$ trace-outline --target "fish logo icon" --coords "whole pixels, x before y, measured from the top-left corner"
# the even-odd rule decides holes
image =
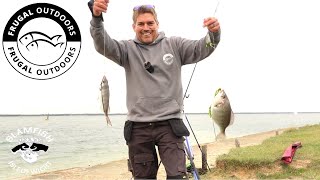
[[[53,149],[50,150],[49,146],[52,147],[54,139],[55,139],[49,131],[37,127],[33,127],[22,127],[12,131],[6,135],[6,142],[8,145],[8,165],[16,172],[26,175],[43,172],[51,166],[51,162],[48,160],[51,155]],[[19,172],[15,170],[20,169]]]
[[[31,31],[22,35],[19,39],[18,44],[19,50],[24,57],[31,60],[30,63],[40,65],[46,65],[56,61],[65,50],[66,41],[64,37],[61,35],[54,35],[51,37],[48,35],[42,32],[38,31]]]
[[[49,37],[47,34],[37,31],[32,31],[23,35],[19,38],[19,42],[23,45],[27,44],[27,45],[35,41],[39,40],[43,40],[49,42],[53,44],[56,44],[59,40],[62,35],[54,35],[53,37]]]
[[[49,3],[34,3],[26,6],[22,8],[13,15],[8,22],[4,30],[3,37],[3,46],[5,55],[9,63],[16,71],[25,76],[34,79],[43,80],[55,78],[63,74],[71,68],[76,61],[80,53],[81,45],[81,35],[80,30],[76,22],[68,12],[60,7]]]

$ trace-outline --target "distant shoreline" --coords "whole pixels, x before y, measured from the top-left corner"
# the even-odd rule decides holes
[[[105,115],[102,113],[74,113],[69,114],[65,113],[59,114],[58,113],[54,114],[47,113],[45,114],[0,114],[0,117],[17,116],[48,116],[46,115],[55,116],[96,116]],[[320,112],[237,112],[234,114],[311,114],[320,113]],[[185,113],[188,114],[207,114],[207,112],[202,112],[194,113],[190,112],[192,113]],[[111,115],[126,115],[126,113],[111,113],[113,114],[108,114]]]

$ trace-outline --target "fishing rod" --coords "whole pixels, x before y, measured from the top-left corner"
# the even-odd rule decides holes
[[[183,109],[183,113],[187,122],[194,137],[196,141],[198,147],[202,155],[203,154],[204,154],[202,150],[195,134],[187,117],[186,113],[185,113]],[[207,167],[208,167],[209,171],[211,171],[211,170],[207,162],[208,161],[205,162]],[[196,169],[195,166],[194,168]]]
[[[200,176],[197,169],[196,168],[195,164],[193,159],[192,146],[191,147],[189,143],[189,139],[190,138],[186,137],[185,142],[185,148],[188,158],[190,162],[192,170],[191,168],[191,170],[193,173],[194,180],[200,180]]]
[[[188,152],[189,159],[194,170],[195,176],[196,177],[199,179],[199,175],[196,168],[194,163],[192,159],[193,157],[193,155],[191,153],[191,148],[188,141],[187,142],[187,154]],[[185,118],[195,139],[199,149],[203,155],[203,152],[197,139],[189,121],[186,114],[183,109],[183,113],[185,116]],[[192,79],[198,62],[195,63],[195,64],[191,75],[186,89],[184,94],[183,99],[184,101],[184,99],[189,97],[189,94],[187,97],[187,93]],[[218,2],[214,12],[214,17],[216,13],[219,5],[220,4],[220,0],[218,0]],[[209,170],[210,171],[211,171],[209,166],[206,160],[206,164]],[[215,128],[213,124],[214,130],[215,132]],[[187,137],[186,140],[188,140]]]
[[[189,160],[192,168],[191,171],[193,172],[194,180],[199,180],[200,178],[200,176],[193,160],[193,153],[191,147],[189,143],[189,141],[188,137],[184,137],[186,138],[185,141],[185,149]],[[203,153],[202,150],[198,141],[191,125],[183,109],[183,113],[191,131],[195,139],[199,149],[203,155]],[[188,96],[186,95],[192,79],[197,63],[196,62],[194,67],[190,78],[185,92],[183,98],[183,102],[184,100],[184,99],[189,97],[189,94]],[[206,164],[209,168],[210,172],[211,171],[209,166],[208,165],[207,161]]]

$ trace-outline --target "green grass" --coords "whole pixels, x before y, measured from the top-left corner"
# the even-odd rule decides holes
[[[238,148],[231,149],[231,150],[228,154],[219,156],[216,162],[216,167],[210,172],[202,176],[202,179],[225,179],[293,179],[320,179],[320,125],[314,125],[312,126],[307,126],[296,129],[288,130],[280,135],[265,140],[261,145]],[[293,159],[292,163],[288,164],[288,165],[281,162],[281,158],[286,148],[296,141],[300,141],[302,143],[302,147],[298,148]]]

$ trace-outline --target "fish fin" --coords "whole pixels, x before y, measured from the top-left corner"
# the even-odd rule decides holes
[[[223,89],[219,88],[218,88],[215,92],[214,96],[215,96]]]
[[[110,118],[108,116],[104,116],[106,117],[107,125],[113,126],[112,125]]]
[[[211,119],[212,115],[211,110],[211,106],[209,106],[209,116]]]
[[[63,35],[57,35],[53,36],[51,39],[50,37],[51,41],[58,42],[59,38]]]
[[[103,113],[104,111],[104,106],[103,101],[103,97],[102,94],[99,98],[100,102],[100,106]]]
[[[210,107],[210,111],[211,111],[210,113],[211,115],[212,120],[215,113],[213,112],[217,109],[216,108],[213,103]]]
[[[229,125],[232,125],[234,122],[234,114],[232,110],[231,111],[230,117],[230,121]]]

